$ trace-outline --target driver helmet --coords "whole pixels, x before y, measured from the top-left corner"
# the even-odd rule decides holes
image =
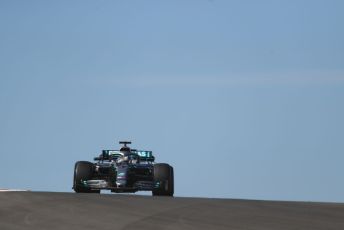
[[[122,153],[125,155],[129,154],[131,151],[131,149],[129,147],[125,146],[121,148],[120,151]]]

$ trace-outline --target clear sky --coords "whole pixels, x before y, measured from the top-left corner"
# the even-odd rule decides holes
[[[103,149],[117,149],[119,140],[132,140],[134,148],[152,150],[158,162],[166,162],[175,166],[175,196],[187,196],[344,202],[344,1],[325,0],[293,1],[262,0],[258,1],[191,0],[177,1],[24,1],[2,0],[0,4],[0,163],[0,187],[29,189],[42,191],[71,191],[74,163],[79,160],[90,160]]]

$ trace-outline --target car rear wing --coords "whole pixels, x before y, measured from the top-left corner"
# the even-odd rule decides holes
[[[152,151],[135,150],[132,150],[132,152],[138,154],[140,156],[140,160],[143,161],[153,162],[155,161],[155,157],[153,156]]]
[[[95,157],[94,160],[112,160],[116,161],[119,157],[123,155],[119,150],[102,150],[102,154],[98,157]],[[139,155],[141,161],[153,162],[155,161],[155,157],[153,156],[152,151],[136,150],[131,150],[131,153]]]

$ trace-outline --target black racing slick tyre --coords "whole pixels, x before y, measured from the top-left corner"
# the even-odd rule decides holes
[[[73,184],[73,188],[76,193],[100,193],[100,190],[92,190],[84,186],[81,182],[86,180],[90,180],[92,178],[93,174],[93,165],[91,162],[83,161],[79,161],[75,163],[74,174]]]
[[[154,184],[160,186],[155,187],[152,192],[153,196],[173,196],[174,192],[174,176],[173,167],[167,164],[159,163],[161,164],[155,164],[154,167]]]

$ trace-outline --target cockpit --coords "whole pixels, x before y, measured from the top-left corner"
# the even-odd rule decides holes
[[[127,163],[128,164],[136,164],[140,163],[140,156],[138,154],[134,153],[130,153],[128,154],[124,154],[118,157],[116,161],[117,164]]]

